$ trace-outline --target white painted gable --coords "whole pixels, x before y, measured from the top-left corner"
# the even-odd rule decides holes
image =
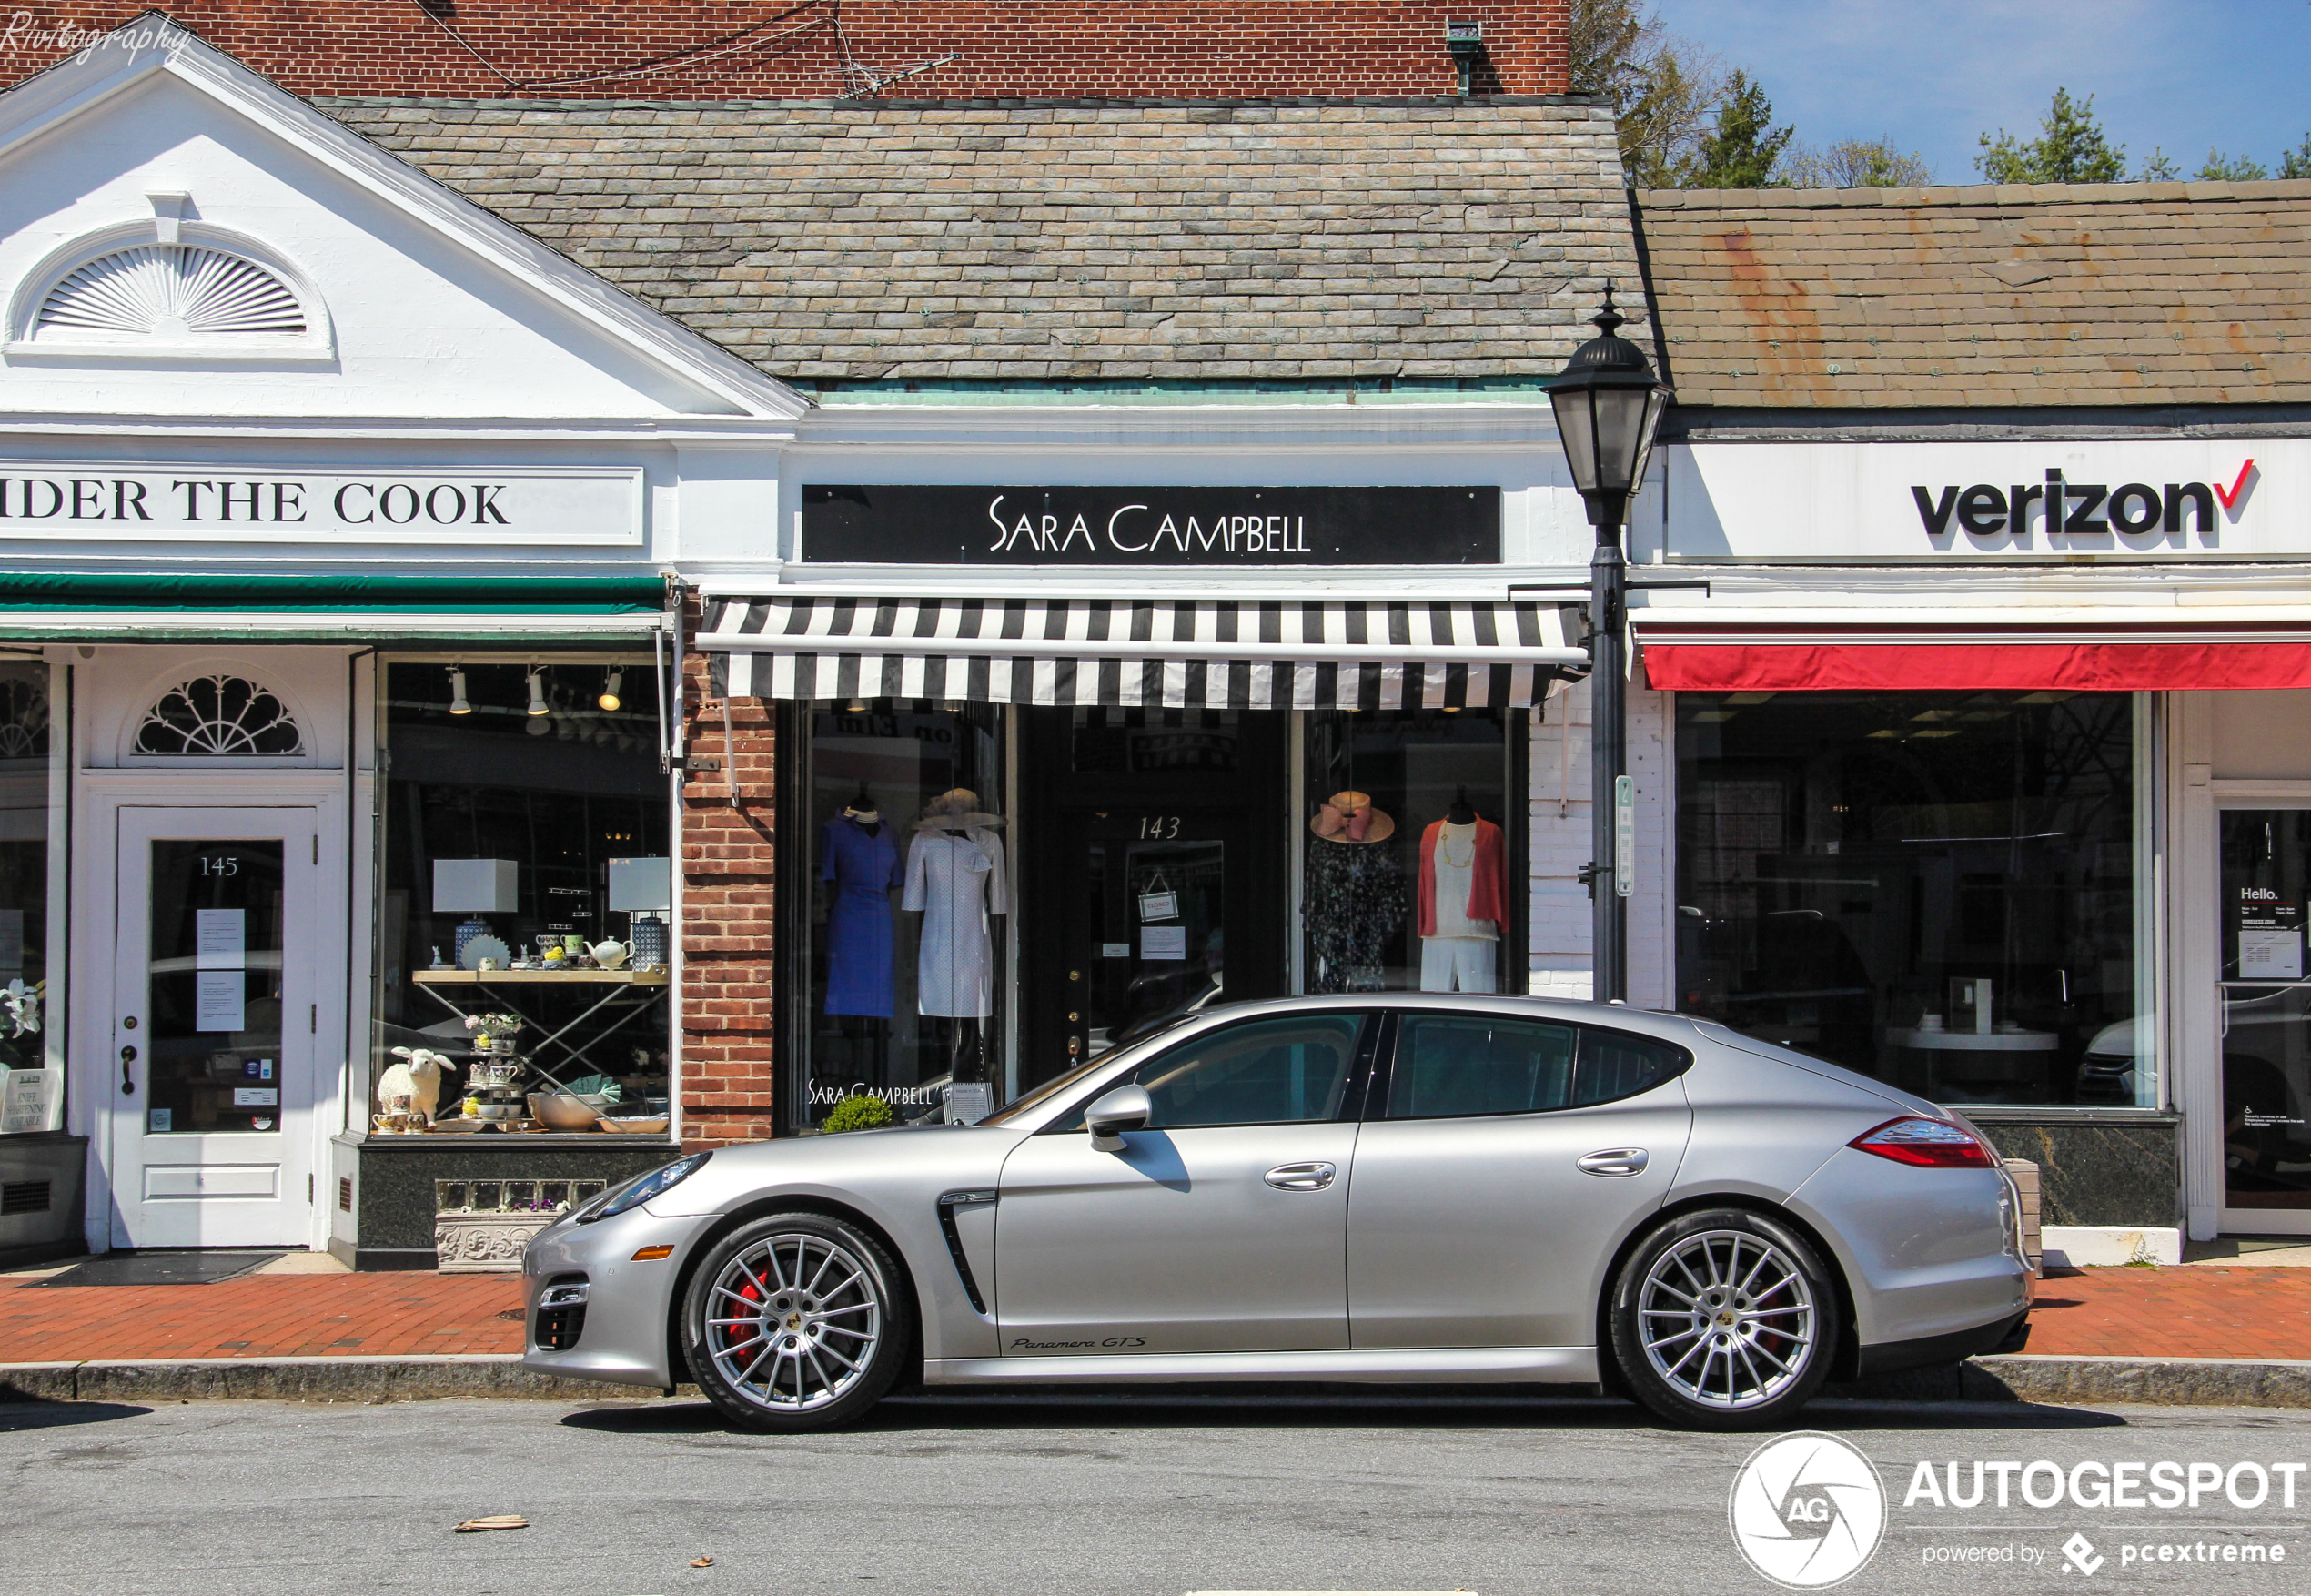
[[[41,415],[328,419],[650,419],[678,417],[792,418],[806,407],[792,391],[647,308],[206,46],[177,33],[172,48],[104,47],[0,96],[0,288],[9,317],[0,369],[0,409],[24,420]],[[326,311],[306,348],[275,354],[202,355],[197,338],[101,354],[44,352],[41,340],[23,340],[31,298],[99,241],[160,237],[178,214],[186,240],[242,237]]]

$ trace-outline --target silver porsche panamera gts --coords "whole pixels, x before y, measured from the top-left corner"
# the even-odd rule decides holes
[[[1598,1385],[1624,1389],[1670,1422],[1708,1428],[1774,1428],[1830,1379],[1953,1360],[2020,1336],[2033,1292],[2014,1188],[1986,1141],[1963,1118],[1894,1088],[1704,1021],[1621,1007],[1512,997],[1376,995],[1243,1004],[1208,1010],[1047,1084],[979,1125],[913,1126],[765,1143],[689,1156],[597,1198],[536,1237],[525,1258],[531,1369],[661,1388],[692,1378],[729,1419],[760,1429],[812,1429],[853,1420],[902,1379],[944,1385],[1324,1380]]]

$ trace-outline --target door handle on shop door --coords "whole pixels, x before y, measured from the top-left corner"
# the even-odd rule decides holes
[[[1264,1178],[1272,1187],[1290,1191],[1313,1191],[1324,1189],[1331,1184],[1337,1172],[1335,1165],[1329,1162],[1316,1161],[1281,1166],[1268,1171]]]
[[[122,1069],[121,1091],[123,1095],[134,1095],[136,1088],[130,1066],[138,1056],[137,1049],[133,1045],[124,1045],[120,1055]]]
[[[1647,1151],[1639,1147],[1596,1151],[1577,1160],[1577,1167],[1584,1172],[1598,1176],[1615,1177],[1635,1176],[1642,1172],[1648,1165]]]

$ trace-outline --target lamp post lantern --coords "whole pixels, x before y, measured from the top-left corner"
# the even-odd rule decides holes
[[[1615,310],[1608,282],[1603,307],[1592,321],[1600,335],[1579,347],[1548,389],[1570,472],[1597,534],[1590,569],[1590,635],[1592,860],[1581,874],[1592,898],[1593,997],[1600,1002],[1625,1001],[1628,995],[1626,895],[1632,879],[1617,841],[1621,778],[1626,774],[1625,659],[1627,566],[1621,541],[1629,504],[1641,489],[1655,430],[1672,395],[1635,343],[1616,336],[1625,318]]]

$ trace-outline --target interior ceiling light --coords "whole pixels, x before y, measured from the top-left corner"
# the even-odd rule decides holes
[[[468,699],[465,674],[461,667],[453,667],[450,672],[450,682],[452,692],[449,712],[452,715],[465,715],[471,713],[471,705]]]
[[[530,697],[526,713],[533,717],[544,716],[549,713],[549,707],[544,700],[542,686],[542,673],[538,668],[533,667],[529,671],[527,679]]]
[[[622,670],[614,669],[610,672],[605,688],[598,699],[599,707],[605,712],[617,712],[621,706],[621,689],[622,685]]]

